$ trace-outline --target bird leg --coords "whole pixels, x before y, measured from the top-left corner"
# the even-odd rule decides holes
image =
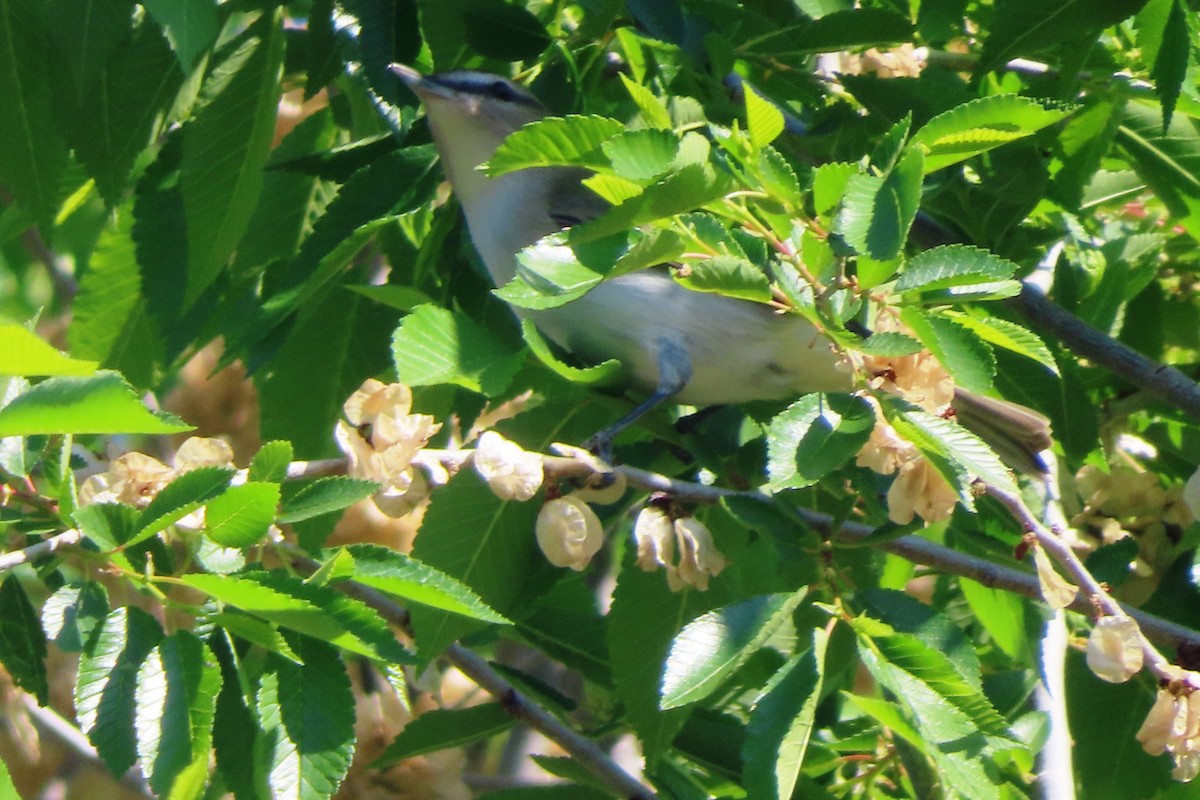
[[[590,437],[584,446],[604,461],[611,463],[613,441],[618,434],[648,412],[680,391],[692,377],[691,357],[683,344],[673,339],[659,339],[656,345],[656,357],[658,368],[658,381],[654,392],[619,420]]]

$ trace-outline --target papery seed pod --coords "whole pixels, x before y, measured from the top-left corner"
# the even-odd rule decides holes
[[[486,431],[480,436],[473,458],[475,469],[495,494],[503,500],[527,501],[534,496],[544,481],[543,461],[540,454],[527,452],[518,445],[506,439],[494,431]]]
[[[1125,682],[1142,669],[1144,657],[1139,630],[1136,623],[1128,617],[1106,616],[1098,620],[1088,640],[1086,659],[1090,670],[1103,680],[1113,683]]]
[[[633,527],[633,534],[637,549],[637,566],[647,572],[663,567],[674,570],[675,548],[675,534],[672,520],[664,509],[654,506],[646,506],[638,514]]]
[[[1042,595],[1047,604],[1054,608],[1059,609],[1065,608],[1073,602],[1078,592],[1078,588],[1072,584],[1055,570],[1043,548],[1039,546],[1034,548],[1034,560]]]
[[[689,585],[701,591],[707,591],[710,578],[718,575],[727,566],[728,561],[716,548],[710,531],[703,523],[693,517],[686,517],[675,520],[674,527],[679,552],[678,579],[681,584]]]
[[[539,512],[535,528],[538,545],[550,563],[559,567],[568,567],[581,572],[603,545],[604,537],[600,521],[588,505],[574,496],[565,496],[547,501]]]

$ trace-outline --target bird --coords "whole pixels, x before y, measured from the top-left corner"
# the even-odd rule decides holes
[[[651,267],[604,280],[582,296],[560,307],[538,310],[514,308],[518,316],[529,318],[544,336],[586,363],[617,359],[634,388],[649,394],[628,414],[592,441],[604,449],[618,432],[665,400],[701,407],[794,397],[813,392],[844,392],[852,390],[852,379],[831,343],[813,324],[799,314],[781,313],[766,304],[686,288],[665,268]],[[534,167],[490,177],[481,169],[510,134],[550,113],[527,88],[502,76],[466,69],[426,75],[406,65],[393,63],[391,69],[421,100],[442,168],[460,204],[472,242],[496,287],[506,285],[517,273],[516,253],[546,236],[599,217],[611,206],[582,183],[591,172],[578,167]],[[1048,418],[1026,407],[959,389],[953,403],[956,415],[1013,466],[1027,472],[1042,472],[1039,454],[1051,446]]]

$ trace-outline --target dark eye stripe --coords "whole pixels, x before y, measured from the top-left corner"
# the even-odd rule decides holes
[[[428,76],[429,80],[456,91],[473,95],[485,95],[504,102],[541,108],[541,104],[522,89],[504,80],[492,75],[447,73],[445,74]]]

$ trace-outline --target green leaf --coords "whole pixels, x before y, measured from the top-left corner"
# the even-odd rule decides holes
[[[897,292],[919,292],[926,301],[941,301],[961,302],[998,297],[1014,296],[1020,292],[1020,283],[1012,278],[1017,269],[1017,265],[986,250],[964,245],[950,245],[924,251],[912,258],[904,268],[895,286]]]
[[[379,489],[379,484],[370,481],[342,476],[330,476],[313,481],[284,502],[278,521],[282,524],[290,524],[333,512],[340,511],[376,493]]]
[[[263,188],[234,259],[232,270],[255,269],[279,259],[293,259],[330,204],[335,201],[337,190],[326,176],[310,174],[299,169],[270,168],[274,165],[288,164],[290,159],[301,159],[314,153],[325,154],[333,150],[339,141],[339,131],[330,109],[326,108],[303,119],[272,151],[263,179]],[[387,144],[394,149],[395,138],[389,135]],[[344,181],[350,178],[350,174],[339,177]]]
[[[26,0],[0,0],[0,181],[43,230],[49,230],[57,212],[59,187],[68,159],[68,151],[55,126],[51,82],[50,25],[45,4]]]
[[[94,632],[100,627],[109,611],[108,595],[102,584],[90,581],[79,584],[65,584],[47,598],[41,609],[41,623],[47,637],[60,651],[73,653],[81,652],[90,641]]]
[[[1132,797],[1158,797],[1185,800],[1195,791],[1193,786],[1182,787],[1171,779],[1172,760],[1161,755],[1149,756],[1135,737],[1155,699],[1156,688],[1152,681],[1136,680],[1115,684],[1096,680],[1087,667],[1083,653],[1067,650],[1064,680],[1068,716],[1074,721],[1072,739],[1080,797],[1090,800],[1126,800]],[[1184,792],[1171,791],[1172,786]]]
[[[660,707],[665,710],[679,707],[702,700],[713,692],[739,668],[786,622],[790,620],[793,612],[806,595],[804,590],[789,594],[760,595],[707,613],[687,624],[673,640],[663,674]]]
[[[992,450],[979,438],[954,422],[920,410],[911,409],[904,412],[901,419],[894,420],[895,423],[909,422],[899,433],[925,451],[931,439],[937,442],[944,455],[956,465],[957,470],[978,478],[1004,491],[1016,494],[1017,490],[1012,474],[1003,464]],[[969,491],[968,487],[960,486],[960,496]],[[943,471],[948,480],[954,480]]]
[[[392,549],[368,544],[355,544],[345,548],[353,557],[353,567],[348,577],[360,583],[406,600],[489,623],[509,624],[509,620],[486,605],[473,590],[444,573]]]
[[[875,332],[865,339],[851,345],[855,349],[868,355],[898,357],[913,355],[924,350],[923,345],[915,339],[902,333],[894,332]]]
[[[331,288],[307,304],[298,315],[282,348],[271,356],[271,373],[258,383],[262,437],[290,440],[299,458],[316,458],[333,454],[335,446],[331,432],[347,397],[360,386],[364,376],[381,374],[389,364],[388,341],[395,324],[394,314],[359,297]],[[313,381],[314,364],[322,365],[321,381]],[[305,392],[296,392],[296,386],[305,386]]]
[[[974,617],[987,632],[996,646],[1011,659],[1023,665],[1029,665],[1031,649],[1026,627],[1028,601],[1007,591],[994,588],[960,577],[959,587]]]
[[[165,121],[171,104],[182,87],[185,77],[157,26],[144,20],[134,31],[132,39],[118,47],[104,65],[87,75],[95,84],[80,100],[67,134],[79,160],[94,180],[109,207],[119,206],[127,191],[127,182],[139,153],[146,149]],[[68,0],[64,4],[75,7],[94,6],[120,8],[124,3],[79,3]]]
[[[523,337],[530,350],[538,360],[558,375],[573,383],[599,387],[608,386],[619,382],[624,369],[618,360],[609,359],[597,365],[583,368],[574,367],[559,360],[552,351],[549,344],[529,319],[523,319],[521,323]]]
[[[113,55],[131,34],[134,6],[129,0],[119,0],[115,2],[72,2],[68,0],[52,0],[48,5],[49,18],[55,22],[52,31],[54,59],[62,69],[64,94],[60,100],[74,106],[96,89],[97,78]]]
[[[773,198],[794,206],[802,206],[804,201],[797,176],[790,163],[774,148],[766,147],[759,154],[757,173],[763,189]]]
[[[821,215],[829,214],[842,202],[851,178],[860,174],[861,170],[859,164],[839,162],[832,162],[821,165],[814,169],[812,186],[814,206],[817,213]]]
[[[612,208],[597,219],[574,227],[570,234],[570,241],[575,245],[618,233],[660,219],[693,210],[722,197],[732,188],[732,181],[726,174],[716,171],[709,164],[693,163],[667,175],[650,185],[640,194]]]
[[[158,644],[140,665],[137,672],[135,725],[138,755],[150,786],[161,796],[166,796],[190,765],[202,758],[207,772],[217,694],[221,686],[220,669],[213,654],[199,638],[187,631],[178,631]]]
[[[674,638],[682,624],[713,607],[714,601],[696,592],[670,592],[662,575],[638,570],[629,559],[620,571],[607,620],[607,636],[615,693],[624,705],[628,722],[638,734],[648,765],[662,757],[688,717],[688,711],[682,708],[663,710],[659,707],[664,663]]]
[[[255,739],[253,756],[270,797],[303,800],[323,800],[332,796],[342,782],[351,763],[355,741],[355,702],[347,672],[336,651],[324,642],[300,637],[294,644],[305,665],[300,666],[284,661],[279,662],[276,670],[263,675],[256,700],[260,734]]]
[[[115,212],[116,222],[102,231],[79,283],[79,290],[73,302],[73,315],[67,332],[72,352],[79,356],[113,365],[111,356],[118,346],[126,325],[135,311],[142,297],[142,285],[132,236],[133,208],[128,204]]]
[[[956,669],[945,653],[927,644],[913,634],[895,633],[883,636],[873,632],[869,634],[872,643],[892,667],[903,670],[924,683],[969,717],[982,732],[999,737],[1011,736],[1007,722],[994,708],[978,686],[972,686]]]
[[[248,469],[248,480],[253,481],[273,482],[278,483],[286,478],[287,472],[294,455],[291,442],[277,440],[264,443],[252,459]]]
[[[15,684],[34,695],[43,707],[49,702],[49,688],[45,661],[47,653],[46,646],[46,637],[37,614],[16,576],[9,574],[0,585],[0,660]]]
[[[183,156],[180,179],[184,209],[187,216],[188,278],[183,305],[189,308],[221,272],[247,228],[262,186],[262,169],[267,160],[275,124],[283,62],[282,14],[278,11],[262,18],[247,38],[227,60],[216,67],[206,82],[207,100],[183,132]]]
[[[132,507],[117,503],[90,504],[77,509],[73,512],[73,519],[80,530],[103,550],[112,551],[131,539],[138,529],[139,512]]]
[[[982,688],[980,660],[973,643],[958,625],[945,614],[933,609],[925,603],[898,590],[871,587],[863,590],[855,599],[861,599],[861,608],[871,617],[883,621],[895,632],[914,636],[929,647],[945,656],[959,676],[977,690]]]
[[[1008,0],[997,5],[991,28],[985,41],[978,70],[981,74],[996,68],[1014,57],[1035,54],[1046,48],[1081,38],[1119,22],[1134,14],[1145,4],[1146,0],[1063,0],[1053,3],[1046,3],[1039,0]]]
[[[1187,71],[1193,35],[1189,24],[1189,12],[1185,4],[1179,0],[1150,0],[1136,16],[1137,43],[1143,64],[1148,65],[1163,109],[1162,127],[1164,131],[1169,127]],[[1190,17],[1194,20],[1194,10]]]
[[[487,162],[486,170],[489,178],[532,167],[575,165],[597,169],[608,165],[600,146],[607,140],[626,131],[626,126],[618,120],[600,116],[569,115],[564,117],[549,117],[529,123],[506,139]]]
[[[214,542],[226,547],[245,547],[262,539],[273,522],[280,497],[280,489],[276,483],[248,482],[230,488],[207,504],[205,519],[207,534]]]
[[[516,718],[499,703],[487,703],[463,709],[435,709],[424,713],[407,724],[401,732],[372,764],[372,768],[385,768],[403,759],[452,747],[461,747],[489,739],[512,728],[516,723]]]
[[[62,353],[22,326],[14,324],[2,324],[0,328],[0,375],[28,376],[85,375],[96,372],[97,362],[74,359]]]
[[[1059,375],[1059,370],[1052,354],[1040,337],[1022,326],[999,317],[978,317],[955,313],[950,319],[974,332],[983,341],[1008,350],[1033,360],[1044,366],[1055,375]]]
[[[280,632],[277,626],[237,611],[226,611],[206,616],[205,620],[247,641],[258,645],[269,651],[297,664],[303,663],[299,656],[294,652],[286,638]]]
[[[896,702],[914,717],[920,736],[920,744],[932,758],[941,780],[960,795],[981,800],[1000,800],[999,791],[983,767],[986,754],[987,741],[971,713],[1004,731],[1003,721],[980,692],[962,686],[962,681],[944,661],[944,656],[911,636],[899,634],[877,636],[872,632],[883,626],[879,623],[864,624],[862,619],[852,621],[862,640],[859,650],[862,661],[875,679],[894,696]],[[930,680],[932,684],[908,670],[914,669]],[[886,651],[880,651],[880,639]],[[901,663],[893,663],[893,656]]]
[[[669,130],[673,127],[670,116],[663,102],[644,86],[631,80],[624,74],[620,73],[621,80],[630,96],[639,109],[642,119],[648,127]]]
[[[922,311],[914,307],[907,307],[901,313],[901,318],[911,331],[953,377],[956,382],[969,390],[984,393],[991,387],[995,372],[995,360],[990,348],[975,333],[951,319]]]
[[[399,663],[411,663],[412,657],[396,640],[388,625],[372,610],[362,603],[330,588],[306,583],[283,573],[258,571],[226,576],[189,574],[180,578],[183,582],[223,603],[233,606],[258,618],[366,657]]]
[[[410,211],[428,198],[435,176],[436,153],[431,145],[399,149],[374,159],[349,177],[313,225],[311,234],[304,239],[296,256],[281,263],[268,272],[276,291],[264,303],[265,319],[257,323],[267,329],[255,331],[262,337],[303,304],[310,308],[312,298],[318,296],[338,280],[345,279],[345,266],[377,232],[394,224],[397,215]],[[337,296],[336,301],[344,304],[345,296]]]
[[[140,514],[137,523],[138,531],[126,545],[136,544],[165,529],[228,489],[230,481],[236,472],[233,468],[207,466],[190,470],[176,477],[158,492]]]
[[[893,10],[881,8],[848,8],[823,15],[812,24],[804,28],[799,47],[789,45],[789,50],[811,53],[819,53],[912,41],[912,25],[907,17]]]
[[[808,395],[795,402],[771,421],[767,435],[769,487],[774,491],[810,485],[842,465],[856,454],[869,437],[875,422],[874,412],[864,400],[850,395],[817,393]]]
[[[536,503],[501,502],[473,470],[462,470],[432,496],[412,552],[413,558],[454,578],[472,589],[492,609],[506,616],[517,607],[518,600],[526,595],[532,574],[546,562],[538,549],[533,534],[538,507]],[[442,611],[418,606],[411,609],[418,651],[423,656],[436,654],[461,635],[481,628],[481,623]]]
[[[594,266],[582,260],[581,254],[566,244],[566,233],[557,233],[546,237],[522,249],[516,256],[517,272],[512,281],[495,291],[496,296],[515,306],[537,310],[559,307],[581,297],[601,282],[614,261],[609,257]]]
[[[770,284],[762,269],[747,259],[735,256],[718,255],[711,258],[686,261],[686,266],[676,272],[676,278],[681,284],[694,291],[709,292],[761,303],[769,302],[771,298]]]
[[[776,139],[784,130],[784,119],[782,114],[774,104],[763,98],[748,84],[744,84],[744,90],[747,120],[747,127],[752,147],[755,151],[759,151]]]
[[[52,377],[36,385],[0,410],[0,436],[65,433],[82,434],[146,433],[151,434],[178,433],[192,429],[172,415],[148,410],[118,373],[101,370],[90,377]]]
[[[1154,104],[1129,100],[1125,106],[1125,117],[1115,139],[1128,154],[1138,175],[1167,207],[1171,214],[1194,236],[1200,231],[1200,137],[1195,122],[1181,115],[1174,116],[1165,134],[1161,130],[1161,108]]]
[[[162,27],[184,72],[189,74],[200,57],[216,40],[220,27],[220,18],[215,0],[143,0],[143,5],[152,18]]]
[[[148,614],[136,608],[118,608],[109,613],[97,635],[81,657],[74,693],[76,715],[80,728],[88,737],[113,775],[123,774],[136,760],[134,725],[136,717],[135,693],[137,673],[142,663],[163,637],[159,624]]]
[[[600,147],[611,163],[612,169],[619,177],[634,181],[645,181],[653,179],[667,170],[679,154],[680,138],[671,131],[652,128],[642,130],[624,131],[604,141]]]
[[[494,335],[464,315],[434,306],[425,305],[417,308],[401,322],[393,337],[392,346],[399,381],[415,386],[422,386],[449,383],[492,397],[499,395],[506,389],[524,359],[524,353],[511,349]]]
[[[742,778],[748,795],[769,800],[792,798],[799,779],[814,726],[817,706],[822,694],[827,637],[822,629],[814,629],[813,646],[791,659],[773,675],[754,704],[746,730],[746,741],[742,750],[743,771]]]
[[[838,228],[858,252],[883,261],[894,258],[901,253],[920,204],[923,156],[920,148],[910,147],[893,170],[884,176],[865,174],[851,175],[847,183],[842,209],[838,219]]]
[[[992,95],[971,101],[936,116],[917,131],[910,141],[910,147],[925,149],[924,174],[930,173],[1007,143],[1030,135],[1061,120],[1070,112],[1067,108],[1047,108],[1035,100],[1014,95]],[[1072,0],[1067,0],[1063,5],[1069,5]]]

